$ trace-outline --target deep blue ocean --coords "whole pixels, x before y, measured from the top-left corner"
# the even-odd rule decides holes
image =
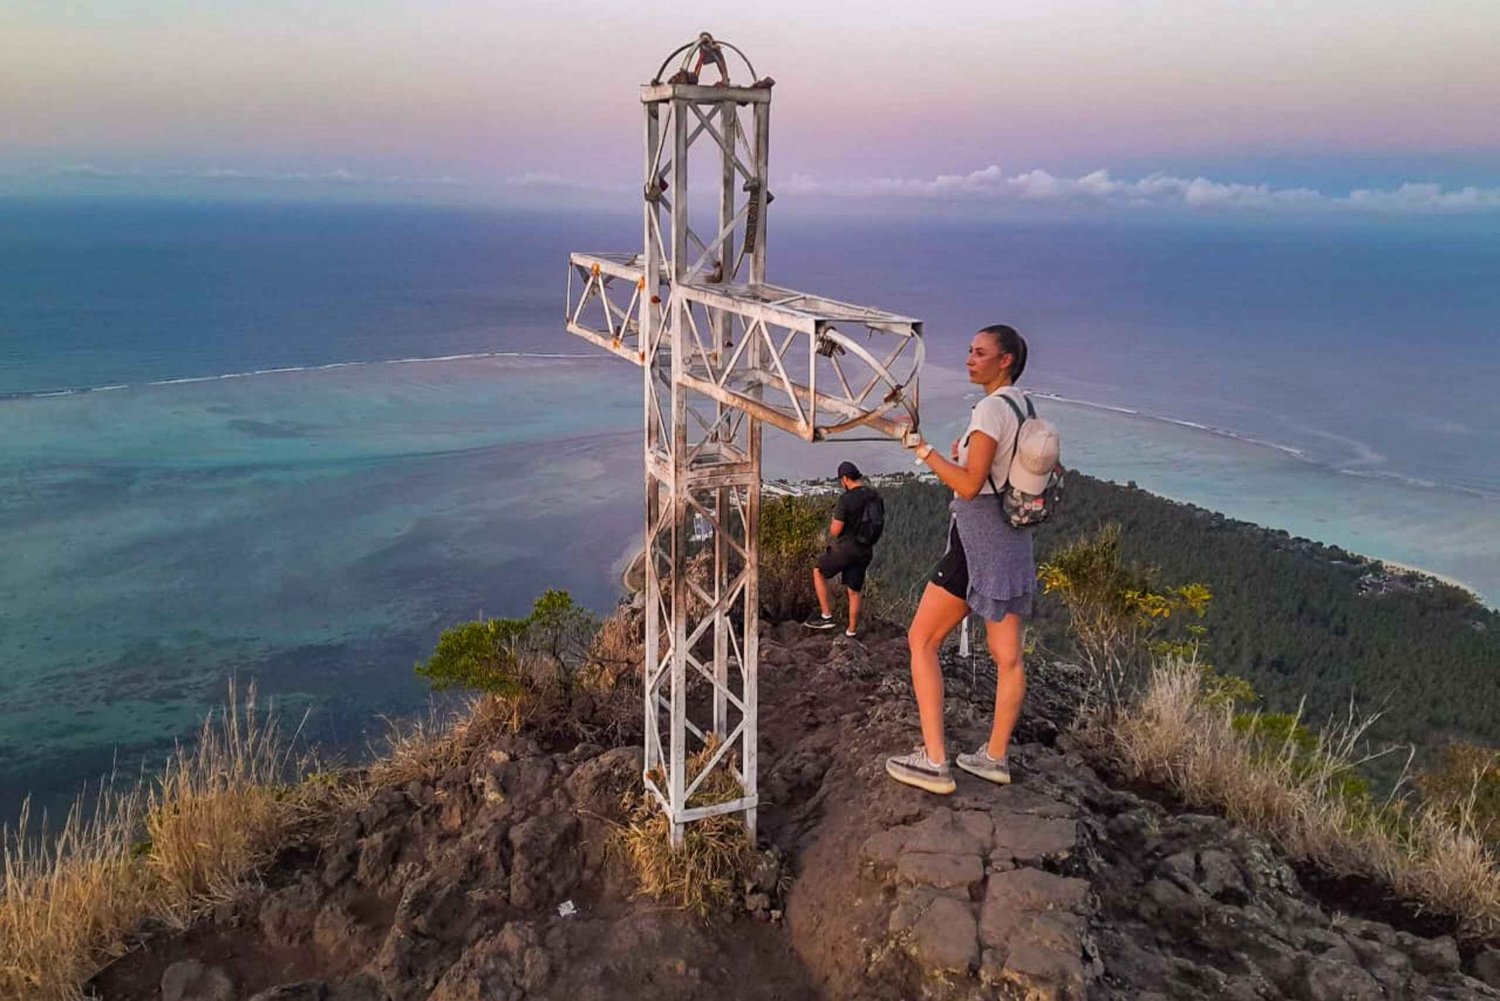
[[[402,207],[79,202],[0,202],[0,819],[11,817],[28,789],[50,804],[113,766],[128,772],[192,730],[233,674],[257,680],[317,742],[356,755],[382,730],[378,717],[419,711],[427,696],[410,671],[444,626],[481,614],[521,614],[541,589],[563,586],[601,612],[617,597],[617,570],[640,531],[639,374],[562,331],[567,251],[636,249],[637,218]],[[1011,322],[1031,340],[1026,380],[1061,427],[1069,464],[1244,518],[1457,578],[1495,602],[1500,580],[1500,228],[1456,221],[1008,222],[772,216],[769,243],[773,282],[923,317],[930,361],[923,420],[939,430],[963,421],[969,402],[958,374],[969,332],[988,322]],[[848,454],[871,468],[909,468],[894,445],[792,445],[767,438],[769,475],[822,475]]]

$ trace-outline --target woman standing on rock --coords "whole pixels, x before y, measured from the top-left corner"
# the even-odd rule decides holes
[[[971,754],[957,754],[958,767],[993,783],[1010,783],[1007,749],[1025,695],[1025,679],[1022,662],[1023,620],[1031,614],[1036,581],[1032,530],[1011,527],[997,494],[1008,480],[1029,493],[1041,494],[1048,478],[1036,469],[1050,471],[1057,458],[1057,437],[1051,426],[1039,421],[1020,419],[1030,403],[1013,386],[1024,370],[1028,353],[1025,340],[1009,325],[991,325],[974,334],[966,363],[970,381],[983,387],[987,395],[975,405],[966,434],[952,445],[952,461],[940,457],[930,444],[917,437],[906,444],[955,494],[946,551],[925,589],[908,633],[912,679],[924,742],[910,754],[888,758],[885,769],[895,780],[943,795],[956,789],[944,742],[943,713],[944,686],[938,654],[945,639],[971,610],[985,618],[987,643],[996,666],[997,682],[994,723],[988,742]],[[1024,461],[1013,468],[1012,459],[1019,450]]]

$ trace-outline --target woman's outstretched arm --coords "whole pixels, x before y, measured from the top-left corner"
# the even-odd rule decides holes
[[[980,491],[984,485],[998,447],[996,440],[977,429],[970,434],[967,462],[962,464],[943,458],[930,443],[924,442],[915,448],[919,457],[936,474],[940,481],[951,488],[963,499],[972,500]]]

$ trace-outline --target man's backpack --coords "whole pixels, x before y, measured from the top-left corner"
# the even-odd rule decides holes
[[[1000,502],[1003,516],[1009,525],[1016,528],[1034,527],[1046,521],[1055,513],[1061,502],[1066,471],[1060,461],[1054,461],[1039,492],[1030,493],[1013,484],[1008,476],[1003,488],[996,488],[993,478],[987,475],[988,482]],[[1038,417],[1029,395],[1024,397],[1025,413],[1013,398],[1003,392],[999,394],[1011,408],[1017,417],[1017,430],[1011,454],[1012,468],[1017,461],[1023,430],[1028,422],[1040,422],[1055,440],[1056,434],[1050,423]]]
[[[854,537],[856,541],[865,546],[873,547],[882,537],[884,526],[884,514],[883,501],[879,493],[871,489],[869,498],[864,505],[860,522],[855,530]]]

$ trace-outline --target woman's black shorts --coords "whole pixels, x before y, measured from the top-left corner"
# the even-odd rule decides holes
[[[956,521],[951,521],[946,549],[930,579],[930,581],[961,600],[968,601],[969,575],[966,555],[957,528]]]
[[[930,581],[969,605],[969,572],[966,554],[954,520],[950,526],[947,548],[930,578]],[[988,620],[998,622],[1012,613],[1026,619],[1033,614],[1034,594],[1024,593],[1002,601],[982,603],[978,613]]]

